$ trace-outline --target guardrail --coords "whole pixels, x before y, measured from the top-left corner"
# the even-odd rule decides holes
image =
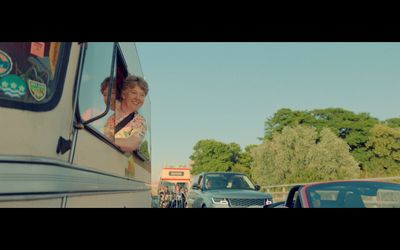
[[[291,188],[292,187],[298,185],[306,185],[310,184],[319,183],[320,182],[312,182],[308,183],[297,183],[289,184],[277,185],[265,186],[261,186],[261,191],[271,194],[273,197],[273,201],[276,202],[285,201],[288,193]],[[393,177],[386,177],[372,178],[352,179],[347,179],[346,181],[351,180],[355,180],[374,181],[388,181],[399,180],[393,182],[400,182],[400,176],[395,176]],[[338,181],[342,181],[340,180],[335,180]]]

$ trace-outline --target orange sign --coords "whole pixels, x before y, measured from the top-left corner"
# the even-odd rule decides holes
[[[45,43],[43,42],[32,42],[31,45],[31,49],[30,53],[41,58],[45,57],[44,56],[45,47]]]

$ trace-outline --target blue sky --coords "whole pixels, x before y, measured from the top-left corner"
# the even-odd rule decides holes
[[[317,108],[340,107],[357,113],[366,112],[382,120],[400,116],[400,43],[302,43],[298,42],[265,43],[136,43],[144,75],[150,86],[152,145],[152,180],[158,179],[160,170],[164,164],[179,165],[188,163],[194,145],[201,139],[213,139],[227,143],[236,142],[243,148],[250,144],[259,144],[258,137],[262,137],[264,132],[264,121],[281,108],[290,108],[294,110],[309,110]]]

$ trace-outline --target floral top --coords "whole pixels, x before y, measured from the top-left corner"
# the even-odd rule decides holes
[[[135,136],[140,138],[142,141],[144,137],[147,130],[147,125],[144,117],[140,114],[136,113],[133,119],[128,123],[121,130],[120,129],[116,135],[115,133],[115,138],[127,138],[131,136]],[[125,117],[129,115],[130,114],[124,115],[126,116],[120,117],[115,123],[115,115],[113,115],[108,118],[106,123],[104,127],[104,132],[107,137],[112,138],[114,137],[114,129],[116,125],[117,124],[122,121]]]

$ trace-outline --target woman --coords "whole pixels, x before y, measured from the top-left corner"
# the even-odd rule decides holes
[[[115,131],[114,142],[122,151],[129,153],[138,149],[144,137],[147,130],[146,122],[143,116],[137,113],[144,103],[148,91],[148,84],[143,78],[134,76],[128,76],[125,80],[121,92],[121,100],[120,105],[116,106],[116,110],[115,115],[109,118],[106,125],[107,129],[114,129],[117,127],[121,127],[117,124],[125,123],[120,130]]]
[[[104,102],[104,106],[96,103],[88,103],[91,107],[87,109],[83,112],[81,116],[83,121],[86,121],[104,112],[107,104],[109,87],[110,77],[106,77],[102,82],[100,86],[100,91],[103,97]],[[91,123],[96,129],[103,132],[108,138],[113,139],[114,133],[114,128],[109,128],[104,126],[104,120],[98,119]],[[112,91],[110,101],[110,110],[115,111],[115,107],[120,105],[120,101],[116,99],[116,84],[114,83],[112,87]]]

